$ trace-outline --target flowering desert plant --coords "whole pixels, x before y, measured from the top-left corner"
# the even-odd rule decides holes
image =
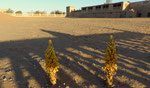
[[[56,72],[58,72],[59,64],[58,59],[55,54],[54,48],[51,40],[49,40],[48,46],[45,53],[45,59],[46,57],[45,61],[46,65],[46,70],[49,76],[50,80],[50,81],[54,86],[56,83]]]
[[[105,59],[104,57],[105,62],[104,71],[106,79],[106,84],[107,82],[108,86],[112,86],[113,82],[113,76],[116,74],[117,70],[117,59],[116,48],[114,40],[114,38],[111,34],[108,44],[107,49],[105,55]]]

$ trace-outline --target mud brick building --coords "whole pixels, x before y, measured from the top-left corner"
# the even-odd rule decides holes
[[[127,1],[129,2],[121,2],[106,4],[92,6],[82,7],[81,10],[76,10],[76,7],[72,6],[68,6],[66,9],[67,17],[88,17],[103,18],[121,18],[136,17],[150,17],[150,1],[145,1],[135,2],[131,2]]]

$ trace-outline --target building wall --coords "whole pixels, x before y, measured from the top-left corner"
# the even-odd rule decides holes
[[[71,13],[74,12],[76,7],[72,6],[68,6],[67,8],[66,6],[66,11],[67,17],[72,17],[74,14]]]
[[[150,13],[150,2],[148,1],[141,1],[143,2],[139,2],[131,3],[129,7],[129,11],[131,8],[134,12],[133,18],[134,17],[148,17],[148,13]]]
[[[67,17],[93,17],[108,18],[115,18],[130,17],[139,17],[137,16],[141,15],[141,17],[146,17],[150,15],[150,1],[143,1],[141,2],[136,2],[132,3],[128,2],[121,2],[109,4],[98,5],[94,6],[82,7],[81,10],[75,10],[75,7],[67,7]]]

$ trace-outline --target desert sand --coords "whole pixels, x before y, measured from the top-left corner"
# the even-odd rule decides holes
[[[118,61],[118,70],[116,75],[114,78],[114,83],[115,87],[120,88],[150,88],[150,18],[119,18],[115,19],[107,18],[19,18],[8,16],[4,14],[0,14],[0,88],[106,88],[105,80],[104,75],[102,68],[104,65],[104,54],[107,48],[107,42],[110,35],[114,35],[117,49]],[[48,44],[49,39],[53,41],[54,49],[55,47],[56,54],[59,59],[60,66],[59,71],[57,74],[57,84],[52,87],[47,76],[45,70],[44,54]]]

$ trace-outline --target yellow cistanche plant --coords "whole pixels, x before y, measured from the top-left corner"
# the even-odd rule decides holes
[[[106,77],[106,82],[108,86],[112,86],[113,82],[113,76],[116,74],[117,70],[117,59],[116,48],[114,40],[114,38],[111,34],[108,44],[107,49],[106,51],[104,60],[105,60],[104,72]]]
[[[49,76],[50,80],[50,81],[54,86],[56,83],[56,72],[58,72],[59,64],[58,59],[55,54],[54,48],[51,40],[49,40],[47,50],[46,48],[45,56],[46,60],[45,58],[46,68],[46,70]]]

